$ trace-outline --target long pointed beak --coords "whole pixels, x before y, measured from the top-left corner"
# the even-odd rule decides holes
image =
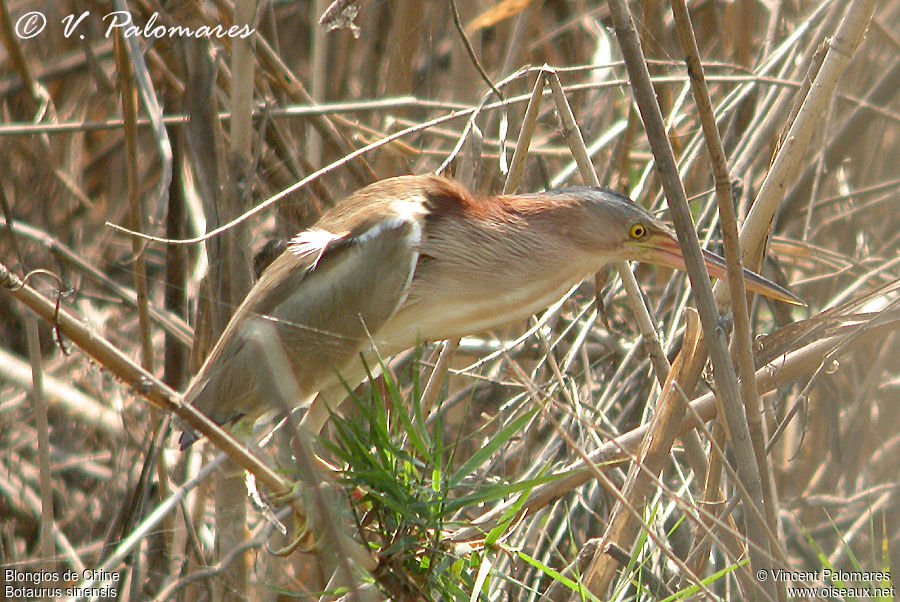
[[[660,236],[657,240],[648,245],[649,256],[645,261],[685,271],[686,267],[681,249],[675,238],[671,238],[667,236]],[[743,273],[747,290],[760,294],[773,299],[800,306],[807,306],[804,302],[788,290],[761,276],[744,268]],[[725,280],[727,276],[727,270],[725,260],[721,257],[704,249],[702,253],[707,270],[711,277]]]

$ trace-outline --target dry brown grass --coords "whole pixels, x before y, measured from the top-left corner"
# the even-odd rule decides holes
[[[604,2],[458,2],[460,18],[479,63],[507,102],[482,97],[490,90],[460,40],[448,2],[408,0],[362,2],[356,39],[348,29],[326,32],[316,24],[326,2],[267,3],[257,16],[253,74],[233,62],[232,41],[214,38],[209,46],[175,37],[138,38],[130,51],[106,35],[112,3],[45,3],[19,0],[2,4],[9,27],[0,29],[0,197],[0,262],[111,343],[178,391],[188,382],[196,299],[206,264],[203,245],[142,244],[108,226],[107,222],[170,238],[184,239],[258,204],[326,166],[333,166],[217,242],[216,258],[233,257],[238,244],[256,254],[267,241],[292,235],[349,192],[378,178],[432,171],[452,157],[450,170],[484,194],[500,191],[536,78],[538,64],[555,67],[601,182],[654,209],[667,206]],[[879,2],[865,38],[787,174],[762,274],[788,286],[809,304],[801,309],[755,300],[749,310],[763,405],[775,494],[769,503],[778,525],[768,549],[774,569],[814,571],[826,566],[873,571],[900,566],[900,339],[896,336],[900,241],[897,167],[900,147],[900,1]],[[131,500],[150,444],[164,417],[116,375],[91,360],[71,341],[5,291],[0,297],[0,566],[25,571],[101,568],[147,513],[196,475],[211,453],[179,454],[170,435],[138,511]],[[447,429],[462,423],[457,466],[539,398],[547,404],[526,429],[480,466],[472,478],[513,482],[594,459],[623,455],[611,437],[647,425],[662,395],[618,278],[608,279],[601,319],[592,314],[593,290],[578,290],[543,333],[551,351],[535,337],[471,370],[452,373],[449,391],[465,401],[446,413]],[[688,3],[728,162],[740,221],[760,192],[825,54],[822,46],[853,2],[740,2]],[[714,421],[678,439],[646,493],[647,506],[634,507],[654,536],[640,552],[622,551],[646,562],[643,570],[678,591],[744,558],[746,508],[719,450],[724,440]],[[721,241],[710,164],[668,3],[646,0],[630,4],[700,238],[715,250]],[[221,595],[219,572],[197,573],[214,563],[211,489],[205,480],[109,568],[118,575],[119,599]],[[559,571],[581,558],[585,570],[604,532],[631,461],[614,468],[582,472],[537,489],[504,543]],[[519,191],[582,184],[551,97],[541,103]],[[265,598],[272,582],[293,592],[325,587],[318,567],[295,559],[276,577],[263,574],[265,515],[250,506],[247,522],[254,535],[249,568],[224,551],[228,571],[247,572],[248,585],[236,597]],[[670,362],[683,345],[686,278],[641,266],[636,270]],[[492,599],[534,600],[552,587],[553,579],[514,556],[490,550]],[[201,3],[130,2],[134,22],[192,26],[232,23],[230,3],[218,0]],[[135,51],[141,50],[154,96],[165,116],[173,160],[165,156],[147,118],[140,80]],[[397,600],[425,587],[389,557],[379,558],[379,584]],[[766,597],[746,568],[708,586],[707,595]],[[464,341],[451,368],[463,369],[488,354],[493,336]],[[15,34],[21,15],[39,9],[47,16],[47,28],[29,40]],[[29,356],[40,355],[46,404],[31,396]],[[230,120],[234,78],[253,92],[253,108],[239,104]],[[215,299],[239,299],[242,287],[224,271],[218,278],[236,290],[216,288]],[[597,596],[628,597],[627,574]],[[792,351],[799,360],[788,380],[772,378]],[[208,96],[202,92],[210,48],[217,70]],[[129,128],[128,95],[136,93],[138,128]],[[708,392],[708,378],[682,392],[692,400]],[[409,132],[344,160],[350,153],[407,128]],[[458,517],[465,522],[493,510],[490,504]],[[89,12],[67,36],[64,20]],[[528,328],[494,334],[508,343]],[[711,401],[700,408],[706,420],[716,411]],[[232,149],[249,148],[249,156],[235,160]],[[474,113],[480,136],[466,129]],[[550,358],[561,366],[563,392]],[[132,302],[136,282],[147,284]],[[683,517],[683,528],[665,535]]]

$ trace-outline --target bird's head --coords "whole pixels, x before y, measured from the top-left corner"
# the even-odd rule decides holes
[[[549,193],[553,201],[575,213],[575,219],[569,220],[568,235],[583,251],[600,259],[605,263],[612,261],[639,261],[682,270],[686,269],[682,251],[672,227],[626,197],[602,188],[573,188]],[[793,304],[802,305],[802,301],[785,289],[749,270],[743,270],[747,289],[771,298]],[[727,275],[725,260],[710,251],[702,250],[703,258],[710,277],[724,279]]]

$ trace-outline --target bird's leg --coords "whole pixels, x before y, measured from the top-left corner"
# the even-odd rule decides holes
[[[301,427],[314,436],[318,436],[329,419],[332,413],[336,411],[340,405],[349,394],[346,386],[343,381],[320,391],[307,409],[300,423]]]
[[[321,389],[307,409],[300,425],[313,435],[318,436],[329,419],[332,413],[336,412],[341,404],[349,397],[357,386],[367,380],[370,374],[373,378],[381,373],[381,365],[379,359],[373,352],[362,352],[359,358],[351,362],[345,367],[340,376]]]

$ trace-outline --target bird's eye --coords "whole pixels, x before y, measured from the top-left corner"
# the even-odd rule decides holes
[[[642,238],[646,235],[647,231],[645,226],[640,223],[634,223],[630,228],[629,232],[632,239],[638,239]]]

